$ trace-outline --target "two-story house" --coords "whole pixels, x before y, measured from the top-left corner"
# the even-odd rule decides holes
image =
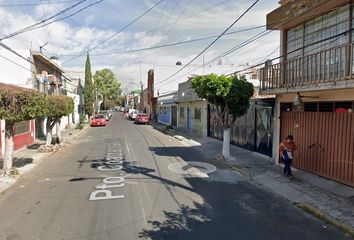
[[[354,20],[354,7],[351,0],[284,0],[279,2],[282,5],[267,15],[267,29],[280,30],[280,60],[276,63],[267,62],[266,66],[260,71],[261,84],[260,88],[261,94],[276,94],[276,118],[274,141],[278,142],[290,134],[294,136],[298,149],[293,162],[295,167],[354,187],[354,114],[352,113],[354,105],[354,38],[353,24]],[[279,162],[278,146],[274,143],[273,154]]]

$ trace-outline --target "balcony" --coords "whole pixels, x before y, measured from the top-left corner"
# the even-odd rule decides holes
[[[260,69],[261,93],[264,94],[272,94],[292,92],[311,91],[331,89],[335,89],[354,88],[354,72],[353,57],[354,43],[350,43],[313,54],[295,58],[265,67]]]

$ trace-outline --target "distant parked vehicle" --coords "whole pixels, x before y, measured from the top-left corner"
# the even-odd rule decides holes
[[[106,116],[106,120],[109,121],[112,115],[112,113],[108,110],[100,110],[100,112],[98,113],[105,115]]]
[[[94,126],[106,126],[106,119],[105,115],[102,114],[98,114],[92,119],[91,124],[92,128]]]
[[[135,123],[138,124],[142,123],[144,124],[148,124],[149,122],[149,116],[147,114],[143,113],[139,113],[139,115],[138,113],[135,119]]]
[[[136,110],[132,111],[131,111],[129,115],[129,117],[131,120],[135,120],[135,119],[139,112]]]

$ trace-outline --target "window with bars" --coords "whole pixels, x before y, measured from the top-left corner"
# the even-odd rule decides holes
[[[287,30],[287,59],[315,53],[341,45],[349,42],[349,34],[345,34],[350,30],[349,21],[352,21],[349,12],[350,6],[348,5],[337,9],[291,29]]]
[[[14,135],[17,135],[25,133],[30,132],[30,122],[28,121],[25,121],[21,122],[15,123],[14,128]]]
[[[194,108],[194,119],[199,120],[201,120],[201,108]]]

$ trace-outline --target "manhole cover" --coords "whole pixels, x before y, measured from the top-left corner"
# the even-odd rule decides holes
[[[216,171],[218,169],[213,165],[208,163],[192,161],[188,161],[190,162],[179,162],[171,164],[168,167],[170,171],[187,176],[188,177],[208,177],[208,173],[209,174]]]

